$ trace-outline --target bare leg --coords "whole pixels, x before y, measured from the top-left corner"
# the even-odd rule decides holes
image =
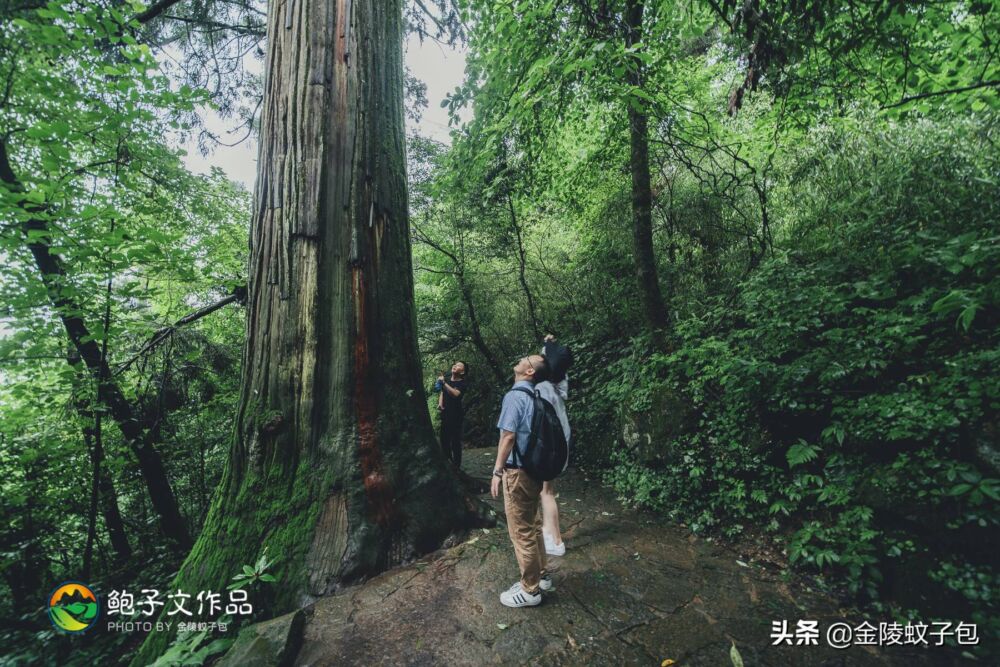
[[[543,483],[543,487],[540,495],[542,512],[542,530],[552,536],[556,545],[562,544],[562,537],[559,525],[559,514],[553,482],[548,481]]]

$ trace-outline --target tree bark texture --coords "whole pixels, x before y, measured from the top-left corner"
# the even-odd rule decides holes
[[[669,325],[669,318],[660,287],[652,236],[652,193],[649,160],[648,115],[646,111],[637,107],[635,101],[630,101],[628,108],[630,143],[630,169],[632,185],[633,238],[637,275],[638,289],[647,323],[656,340],[661,340],[660,331]],[[631,48],[642,43],[642,26],[644,7],[642,0],[628,0],[626,12],[626,28],[625,39],[626,47]],[[635,57],[628,71],[628,84],[640,88],[643,82],[642,61]]]
[[[436,443],[427,409],[417,348],[404,152],[401,0],[277,0],[268,6],[268,51],[249,271],[248,319],[241,398],[230,457],[201,534],[172,587],[186,590],[219,589],[266,547],[279,581],[253,601],[268,617],[296,608],[348,581],[367,577],[438,547],[453,532],[481,521],[479,507],[463,493]],[[163,652],[170,636],[153,634],[133,663],[142,664]]]

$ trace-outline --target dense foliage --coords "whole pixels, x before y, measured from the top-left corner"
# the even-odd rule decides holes
[[[235,301],[245,282],[247,193],[217,172],[205,177],[188,173],[169,143],[205,97],[162,76],[133,16],[141,4],[55,2],[29,7],[4,6],[0,42],[3,98],[0,102],[0,262],[0,444],[3,525],[0,529],[4,657],[15,663],[39,659],[39,646],[47,646],[47,660],[93,664],[95,655],[72,651],[73,643],[38,621],[52,586],[59,581],[84,579],[108,587],[164,582],[181,554],[157,523],[162,493],[137,465],[137,457],[159,456],[184,523],[181,533],[196,531],[207,509],[228,443],[238,380],[243,324],[239,306],[228,306],[202,321],[200,311],[212,303]],[[121,654],[104,635],[102,650]],[[122,423],[139,435],[125,438]]]
[[[958,613],[962,596],[976,607],[981,624],[993,612],[991,593],[997,583],[990,547],[998,532],[995,502],[1000,494],[994,421],[999,402],[997,325],[997,154],[982,149],[997,139],[995,120],[954,122],[947,129],[926,121],[820,130],[812,134],[788,165],[789,178],[775,189],[776,217],[783,221],[775,251],[732,295],[712,295],[677,325],[674,351],[643,356],[641,347],[630,347],[614,367],[615,375],[629,380],[610,382],[600,394],[625,408],[625,447],[610,478],[623,496],[688,522],[694,530],[717,528],[729,535],[764,530],[781,535],[790,561],[845,578],[851,591],[900,600],[917,607],[935,604],[935,614]],[[910,587],[923,576],[941,582],[947,590]]]
[[[579,354],[571,381],[571,413],[579,462],[600,468],[625,501],[668,514],[697,531],[777,546],[779,565],[819,574],[848,601],[930,618],[974,618],[989,645],[998,637],[995,558],[1000,482],[996,417],[998,405],[998,153],[992,4],[888,3],[859,12],[834,14],[839,3],[648,4],[643,25],[648,42],[629,44],[628,13],[638,3],[524,2],[472,4],[468,81],[447,102],[456,109],[471,102],[475,118],[456,132],[451,151],[433,158],[437,189],[415,232],[425,347],[430,359],[467,356],[492,383],[490,353],[504,363],[533,348],[541,329],[573,341]],[[661,339],[650,328],[636,284],[634,110],[647,116],[655,256],[671,326]],[[488,411],[482,418],[482,440],[490,444]]]

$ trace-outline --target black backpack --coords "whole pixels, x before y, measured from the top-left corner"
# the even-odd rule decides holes
[[[550,402],[541,397],[538,391],[522,387],[515,387],[514,389],[528,394],[533,397],[534,407],[531,430],[523,458],[515,445],[514,450],[514,463],[522,468],[534,479],[542,481],[549,481],[554,479],[565,470],[568,462],[568,443],[556,410]]]

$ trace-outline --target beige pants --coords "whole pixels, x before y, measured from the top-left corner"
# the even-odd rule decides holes
[[[505,469],[503,478],[504,486],[504,503],[509,535],[513,544],[521,575],[521,586],[524,591],[534,594],[538,593],[540,576],[546,571],[546,556],[541,528],[540,505],[540,494],[543,483],[533,479],[522,470],[514,469]]]

